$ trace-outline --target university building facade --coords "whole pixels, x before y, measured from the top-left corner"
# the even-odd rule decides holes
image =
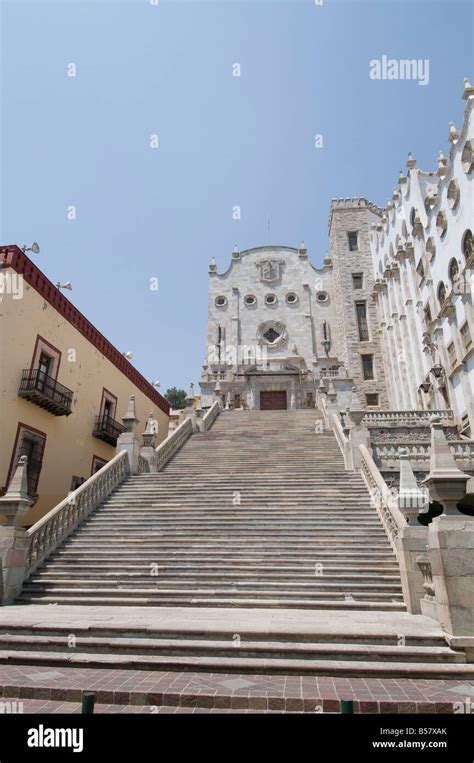
[[[218,396],[227,408],[261,409],[314,407],[318,391],[335,391],[339,407],[366,410],[452,410],[459,429],[469,436],[474,424],[473,390],[474,372],[472,296],[472,270],[474,266],[472,173],[474,154],[472,115],[473,97],[469,83],[465,87],[466,108],[462,129],[451,128],[449,157],[440,156],[436,172],[422,172],[410,153],[407,173],[400,173],[399,186],[384,210],[364,198],[332,200],[329,218],[330,252],[319,269],[311,263],[303,242],[300,247],[266,246],[240,251],[235,247],[228,270],[219,274],[214,257],[209,268],[209,289],[207,351],[200,382],[203,408],[208,408]]]

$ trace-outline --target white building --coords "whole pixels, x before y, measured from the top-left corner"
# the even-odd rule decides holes
[[[474,89],[466,82],[463,97],[467,100],[463,126],[459,131],[452,125],[449,136],[451,147],[448,159],[440,155],[437,172],[422,172],[409,154],[407,175],[400,173],[400,188],[384,210],[363,198],[332,200],[329,221],[330,254],[319,269],[311,264],[305,247],[268,246],[233,252],[228,270],[218,274],[214,257],[210,265],[207,352],[201,379],[202,406],[207,409],[218,394],[227,406],[253,409],[314,407],[317,389],[333,387],[341,411],[348,407],[364,409],[425,410],[453,409],[458,427],[468,434],[474,425],[473,388],[474,372],[472,294],[472,270],[474,266],[472,173],[474,154],[472,115]]]
[[[474,373],[472,290],[474,201],[472,188],[474,159],[473,119],[474,89],[466,82],[463,98],[467,100],[462,128],[458,130],[451,124],[449,135],[451,147],[447,158],[440,152],[437,171],[426,172],[416,167],[416,161],[410,153],[407,164],[409,170],[399,178],[400,191],[396,190],[384,211],[382,219],[373,225],[371,240],[374,268],[376,275],[375,291],[382,341],[390,406],[394,409],[414,409],[451,408],[461,429],[467,433],[473,431],[474,421],[473,393]]]

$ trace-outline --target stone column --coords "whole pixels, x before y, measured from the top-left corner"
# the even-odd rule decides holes
[[[468,662],[474,662],[474,518],[458,514],[458,516],[443,515],[434,519],[430,526],[428,535],[429,553],[439,620],[447,635],[447,641],[452,647],[465,648]]]
[[[458,467],[452,454],[439,416],[431,416],[431,438],[430,471],[423,483],[428,489],[432,498],[440,502],[444,508],[444,514],[456,516],[458,514],[457,505],[466,493],[466,486],[470,476],[462,472]]]
[[[195,410],[194,403],[195,399],[194,394],[194,384],[191,382],[186,400],[186,406],[183,412],[183,420],[187,419],[191,419],[193,430],[193,432],[197,432],[199,428],[197,421],[196,408]],[[219,399],[222,393],[222,389],[220,381],[218,380],[215,387],[216,398]]]
[[[140,451],[140,456],[146,460],[148,464],[150,473],[157,473],[157,457],[155,448],[156,446],[155,439],[158,432],[158,424],[151,411],[147,420],[146,428],[142,435],[143,439],[143,446]]]
[[[367,426],[361,424],[366,412],[362,410],[353,410],[349,409],[346,413],[346,426],[349,436],[349,445],[352,452],[351,458],[353,469],[356,470],[361,469],[363,460],[358,446],[363,445],[372,453],[370,434]]]
[[[26,566],[30,540],[24,528],[19,525],[20,521],[33,503],[28,495],[27,482],[27,456],[21,456],[12,480],[5,495],[0,500],[0,517],[4,517],[4,523],[0,527],[0,605],[11,604],[21,592],[26,571]]]
[[[424,513],[428,510],[429,500],[427,493],[418,487],[409,459],[408,449],[403,449],[400,453],[400,482],[398,500],[398,507],[407,520],[407,525],[401,531],[396,541],[397,558],[399,563],[402,588],[404,600],[408,612],[419,615],[422,611],[421,601],[425,595],[423,574],[417,562],[419,556],[426,553],[428,539],[428,528],[417,523],[416,519],[419,513]]]
[[[135,475],[138,471],[138,463],[140,451],[140,443],[137,435],[135,431],[136,427],[139,422],[136,416],[135,396],[133,394],[129,400],[129,404],[126,412],[122,419],[123,426],[125,427],[125,431],[118,437],[116,449],[116,453],[126,450],[128,455],[131,473]]]

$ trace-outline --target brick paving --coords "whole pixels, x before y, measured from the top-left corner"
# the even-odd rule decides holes
[[[56,708],[65,705],[77,707],[84,690],[97,692],[97,712],[121,712],[150,712],[150,706],[164,713],[179,709],[259,711],[302,712],[339,712],[340,699],[353,699],[355,713],[452,713],[454,702],[474,701],[474,682],[459,680],[431,680],[305,676],[263,675],[192,672],[168,672],[133,670],[16,666],[0,666],[0,696],[4,701],[10,699],[43,701],[45,709],[40,712],[62,712]]]

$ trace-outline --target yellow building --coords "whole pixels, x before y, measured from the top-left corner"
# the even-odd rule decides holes
[[[111,343],[107,340],[17,246],[0,247],[0,359],[1,440],[0,451],[0,493],[5,494],[19,456],[27,454],[29,493],[36,501],[24,519],[24,525],[31,525],[114,456],[117,437],[122,431],[121,418],[125,413],[131,395],[135,395],[139,435],[144,429],[150,412],[158,423],[157,445],[168,435],[169,404]]]

